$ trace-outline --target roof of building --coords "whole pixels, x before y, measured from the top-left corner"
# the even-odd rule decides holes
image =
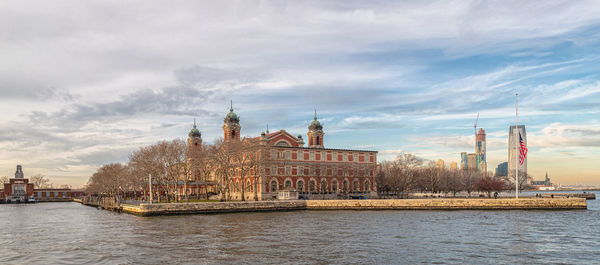
[[[194,137],[201,137],[201,133],[197,128],[195,119],[194,118],[194,123],[193,127],[190,132],[189,135],[189,136]]]
[[[235,114],[233,110],[232,103],[231,104],[230,111],[226,116],[224,120],[224,122],[228,122],[239,123],[239,117]]]

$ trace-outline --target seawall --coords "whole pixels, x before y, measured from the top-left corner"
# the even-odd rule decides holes
[[[379,200],[308,200],[268,201],[226,202],[173,203],[165,203],[133,205],[121,204],[119,208],[104,207],[104,208],[142,216],[185,214],[198,214],[248,212],[281,211],[304,210],[574,210],[587,209],[586,199],[582,198],[531,198],[511,199],[505,198],[501,199],[457,198],[437,198],[433,199],[401,199]],[[97,202],[89,204],[83,199],[82,204],[97,206]]]
[[[586,199],[580,198],[557,198],[553,199],[531,198],[511,199],[513,198],[491,199],[465,198],[441,198],[437,199],[413,199],[391,200],[318,200],[306,201],[307,205],[307,209],[314,210],[416,210],[564,210],[587,209]]]

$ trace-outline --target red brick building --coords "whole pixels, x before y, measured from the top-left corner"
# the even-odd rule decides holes
[[[73,196],[83,193],[81,191],[77,192],[72,192],[71,189],[53,188],[45,188],[35,189],[33,183],[29,183],[29,179],[25,178],[22,169],[22,165],[17,165],[17,169],[15,174],[15,178],[10,179],[8,183],[4,183],[4,187],[2,193],[0,193],[0,199],[12,202],[24,202],[31,198],[34,198],[38,201],[70,201]]]
[[[241,199],[243,188],[245,199],[252,200],[256,195],[259,200],[276,198],[279,190],[294,190],[299,192],[300,196],[307,198],[340,198],[352,195],[376,196],[376,190],[374,178],[377,162],[377,151],[325,148],[323,127],[318,120],[315,112],[314,119],[308,127],[308,146],[304,146],[302,135],[294,136],[283,129],[274,133],[264,132],[258,137],[240,139],[241,130],[240,119],[231,108],[224,120],[223,135],[225,141],[237,141],[258,143],[261,157],[260,169],[256,173],[252,168],[246,178],[242,178],[242,173],[239,168],[235,170],[234,175],[229,184],[229,193],[232,199]],[[202,141],[200,133],[195,125],[188,137],[188,144],[191,149],[197,148]]]
[[[29,179],[24,178],[24,176],[21,165],[17,165],[17,168],[15,174],[15,178],[11,178],[8,183],[4,183],[4,189],[3,187],[4,193],[4,199],[8,201],[20,201],[24,202],[33,195],[34,188],[33,184],[29,183]]]

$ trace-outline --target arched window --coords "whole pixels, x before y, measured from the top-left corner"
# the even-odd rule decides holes
[[[364,190],[368,192],[370,191],[370,181],[368,180],[367,179],[364,183]]]
[[[304,182],[301,178],[299,181],[298,179],[297,185],[297,189],[302,192],[303,190],[304,192]]]
[[[322,179],[320,184],[321,188],[320,186],[321,193],[323,193],[327,192],[327,181],[324,179]]]
[[[347,193],[349,190],[349,184],[348,180],[344,179],[343,182],[343,186],[342,188],[344,193]]]
[[[316,181],[313,179],[309,181],[309,191],[312,192],[316,192]]]
[[[320,136],[317,136],[316,139],[316,145],[320,145]]]
[[[332,192],[336,192],[337,194],[338,186],[338,181],[334,179],[333,181],[332,179],[331,186],[331,190]]]
[[[240,188],[240,184],[239,179],[237,182],[236,180],[235,187],[235,192],[241,192]]]
[[[353,191],[355,192],[359,191],[359,182],[358,180],[354,180],[352,186]]]
[[[284,186],[286,189],[291,189],[292,185],[292,181],[288,179],[288,180],[285,181]]]
[[[288,142],[284,140],[282,140],[278,141],[275,145],[276,146],[289,147],[291,146]]]
[[[236,134],[235,130],[232,130],[231,133],[231,138],[234,139],[235,139],[236,135]]]
[[[276,180],[274,178],[271,182],[271,192],[276,192],[278,188],[278,184]]]
[[[246,192],[251,192],[252,186],[250,181],[249,179],[246,183]]]

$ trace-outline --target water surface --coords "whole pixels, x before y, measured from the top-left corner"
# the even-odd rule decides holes
[[[0,235],[0,264],[222,264],[227,263],[306,264],[358,264],[430,264],[435,263],[504,264],[543,263],[598,264],[600,260],[600,204],[598,200],[587,201],[589,210],[563,211],[309,211],[141,217],[100,210],[75,203],[43,203],[24,205],[0,205],[0,220],[3,231]]]

